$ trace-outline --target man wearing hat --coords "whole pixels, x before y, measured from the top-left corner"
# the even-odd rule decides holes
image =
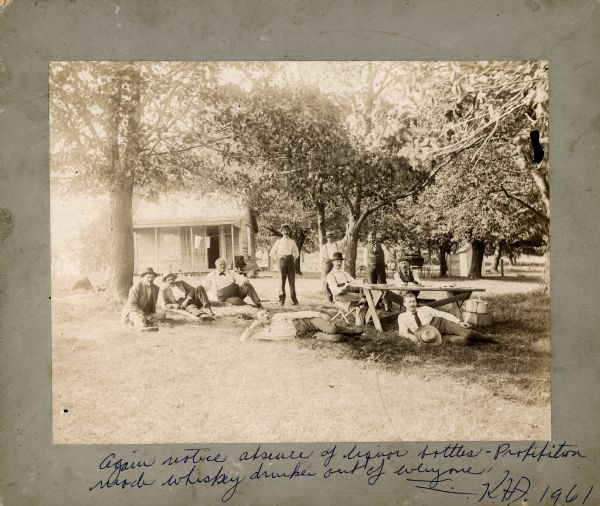
[[[326,277],[328,287],[333,296],[333,299],[337,302],[346,303],[344,309],[349,310],[352,304],[356,305],[355,321],[357,325],[363,325],[367,307],[366,299],[360,293],[360,288],[349,285],[356,281],[353,277],[342,269],[342,265],[344,260],[343,256],[341,252],[335,252],[332,259],[333,264],[333,268]]]
[[[130,288],[127,302],[122,313],[122,318],[125,323],[129,323],[138,331],[155,331],[159,329],[154,325],[158,321],[164,319],[165,315],[164,311],[157,311],[157,303],[159,291],[159,287],[154,284],[154,280],[158,275],[150,266],[140,273],[141,281]]]
[[[335,233],[329,230],[326,234],[326,243],[321,246],[320,251],[320,257],[322,265],[322,279],[323,289],[329,301],[333,303],[333,297],[329,288],[327,280],[327,276],[333,267],[333,255],[336,253],[341,253],[344,249],[346,245],[346,239],[335,242]]]
[[[186,311],[196,317],[207,314],[214,317],[209,299],[203,286],[200,285],[195,288],[189,284],[182,280],[177,280],[177,274],[170,271],[164,274],[162,280],[167,284],[160,291],[160,295],[159,300],[166,309],[181,309]]]
[[[403,256],[398,260],[398,267],[397,271],[394,275],[395,280],[397,285],[416,285],[421,286],[419,280],[415,279],[412,269],[410,267],[410,263],[407,257]],[[416,291],[412,293],[414,293],[417,298],[420,292]]]
[[[295,261],[299,256],[299,252],[296,244],[294,240],[290,238],[290,228],[289,224],[285,223],[281,227],[282,237],[276,241],[270,252],[270,256],[274,261],[278,263],[281,282],[279,294],[279,301],[281,305],[284,305],[286,297],[285,287],[286,279],[289,280],[290,294],[293,306],[298,304],[295,288]]]
[[[398,318],[399,335],[416,343],[438,344],[442,342],[442,335],[453,336],[450,341],[460,344],[469,344],[475,342],[496,342],[494,338],[480,333],[471,329],[470,324],[463,322],[453,315],[427,306],[417,307],[417,300],[414,292],[403,292],[403,303],[407,311],[400,314]]]

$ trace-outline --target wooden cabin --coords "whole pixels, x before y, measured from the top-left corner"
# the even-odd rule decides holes
[[[233,268],[236,257],[243,257],[248,265],[248,269],[258,268],[256,264],[256,235],[258,228],[254,211],[243,207],[219,195],[196,197],[185,194],[177,194],[161,198],[158,203],[140,202],[134,212],[133,217],[135,261],[135,273],[149,266],[162,273],[168,270],[183,273],[201,273],[213,269],[215,260],[220,257],[226,258],[229,266]]]

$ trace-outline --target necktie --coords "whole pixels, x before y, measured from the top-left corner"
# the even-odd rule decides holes
[[[420,328],[422,325],[422,323],[416,311],[415,312],[413,315],[415,321],[417,325],[417,328]]]

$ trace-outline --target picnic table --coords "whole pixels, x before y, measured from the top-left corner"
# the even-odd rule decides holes
[[[350,285],[362,290],[367,301],[368,309],[365,318],[365,324],[372,320],[375,327],[378,331],[383,331],[381,323],[377,314],[376,307],[387,291],[403,292],[408,291],[416,291],[420,292],[419,297],[422,297],[423,292],[443,292],[445,297],[434,300],[427,300],[424,304],[422,299],[417,301],[420,306],[438,307],[448,305],[450,305],[450,312],[459,318],[461,317],[460,306],[464,301],[469,299],[473,292],[484,292],[486,289],[460,286],[433,286],[409,284],[400,286],[393,284],[373,284],[357,282]]]

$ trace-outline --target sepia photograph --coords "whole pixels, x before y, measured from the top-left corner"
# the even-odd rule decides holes
[[[199,442],[470,441],[546,440],[551,438],[550,365],[550,229],[548,61],[51,61],[49,67],[52,384],[52,431],[54,444],[151,444]]]

